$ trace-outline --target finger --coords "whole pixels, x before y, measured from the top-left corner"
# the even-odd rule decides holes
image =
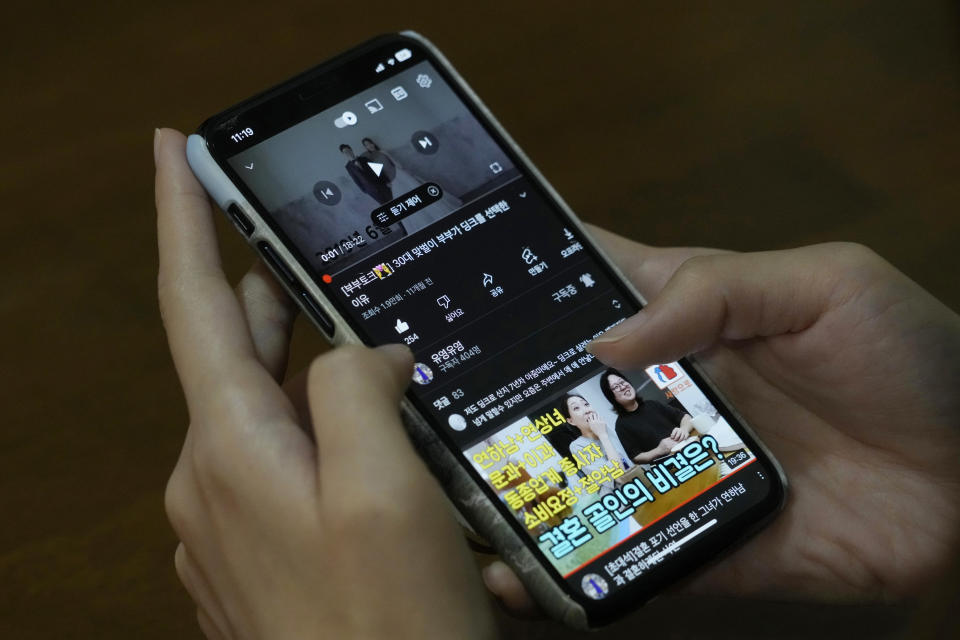
[[[278,382],[283,379],[289,352],[289,345],[298,308],[262,262],[258,260],[241,280],[236,289],[236,294],[244,313],[257,357],[260,362]]]
[[[359,470],[374,471],[364,476],[366,485],[396,484],[405,479],[411,464],[416,458],[399,418],[401,397],[411,380],[413,360],[409,349],[401,345],[387,345],[376,349],[354,346],[341,347],[316,359],[310,368],[307,391],[311,417],[319,455],[320,486],[327,486],[325,479],[334,480],[355,475]]]
[[[515,615],[526,617],[541,617],[542,615],[538,607],[527,591],[525,587],[510,567],[501,561],[496,560],[482,570],[482,578],[487,588],[504,606],[508,610]]]
[[[204,608],[197,608],[197,620],[201,631],[208,640],[227,640],[228,638],[218,626],[210,615]]]
[[[284,392],[288,397],[298,419],[298,423],[307,433],[310,438],[314,438],[314,433],[311,424],[309,404],[307,396],[307,384],[309,376],[309,369],[303,369],[287,379],[283,384],[283,388]]]
[[[721,249],[692,247],[661,248],[639,243],[593,225],[586,225],[592,236],[637,288],[645,298],[650,299],[658,293],[677,269],[688,259],[696,256],[728,253]]]
[[[172,354],[189,404],[194,407],[206,396],[209,388],[222,385],[241,364],[254,360],[256,355],[242,310],[222,270],[212,212],[208,198],[187,165],[185,154],[185,137],[177,131],[165,129],[157,132],[155,140],[156,170],[156,202],[158,217],[159,275],[158,279],[160,306]]]
[[[205,625],[216,631],[220,635],[214,637],[227,637],[228,623],[221,604],[215,595],[199,566],[189,553],[184,544],[180,543],[175,552],[175,567],[181,582],[198,608],[198,613],[203,612],[205,621],[200,624],[208,638],[213,637],[204,629]]]
[[[686,261],[658,295],[642,310],[588,345],[588,350],[609,366],[629,368],[660,362],[669,362],[711,346],[720,339],[733,341],[797,333],[812,325],[828,307],[834,294],[843,283],[837,269],[823,268],[832,254],[827,245],[792,250],[746,254],[723,254],[697,257]]]

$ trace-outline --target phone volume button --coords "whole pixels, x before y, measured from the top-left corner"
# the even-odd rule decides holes
[[[257,248],[262,258],[283,281],[287,284],[291,294],[294,298],[298,298],[300,305],[326,335],[332,339],[335,332],[335,325],[320,305],[301,283],[277,254],[268,242],[258,242]]]
[[[261,256],[268,265],[271,266],[274,272],[296,291],[302,290],[299,282],[286,265],[267,242],[258,242],[257,248]]]
[[[335,326],[329,317],[320,306],[318,302],[304,289],[300,288],[299,293],[300,300],[304,309],[319,326],[328,337],[332,339],[335,332]]]
[[[236,226],[242,233],[248,237],[251,236],[255,229],[255,225],[250,220],[243,212],[237,203],[233,202],[227,207],[227,213]]]

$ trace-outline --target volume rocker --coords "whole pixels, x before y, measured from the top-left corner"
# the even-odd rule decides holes
[[[267,242],[258,242],[257,248],[261,256],[268,265],[272,267],[273,271],[279,276],[290,286],[296,291],[302,289],[298,281],[283,261],[279,257]]]
[[[305,288],[267,242],[261,242],[257,244],[257,248],[262,258],[287,285],[304,310],[314,321],[328,337],[332,339],[335,331],[335,325],[316,300],[307,292]]]
[[[333,323],[314,298],[305,290],[301,288],[299,294],[303,309],[307,312],[316,323],[327,336],[332,339],[334,335],[335,328]]]
[[[242,233],[248,237],[251,236],[255,228],[255,226],[246,215],[245,215],[236,202],[232,202],[227,209],[227,214]]]

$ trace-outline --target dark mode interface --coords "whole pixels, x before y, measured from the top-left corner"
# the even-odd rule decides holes
[[[662,363],[643,370],[610,372],[583,348],[593,338],[639,310],[587,247],[579,231],[562,218],[539,187],[516,167],[508,155],[429,62],[422,62],[241,152],[228,160],[354,325],[375,344],[405,342],[416,357],[412,390],[487,489],[580,598],[602,599],[664,563],[706,531],[735,517],[766,491],[766,479],[752,453],[679,362]]]

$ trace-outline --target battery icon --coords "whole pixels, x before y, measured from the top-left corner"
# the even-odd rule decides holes
[[[412,56],[411,50],[407,48],[402,48],[404,49],[399,50],[395,53],[395,57],[397,61],[401,62],[405,61]]]

